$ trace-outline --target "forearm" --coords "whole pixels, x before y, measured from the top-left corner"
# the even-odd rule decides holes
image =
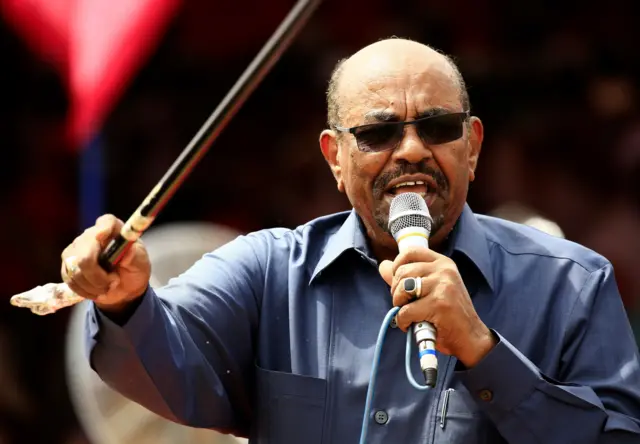
[[[497,427],[503,437],[510,443],[519,444],[580,442],[586,444],[639,442],[640,438],[640,421],[623,413],[607,410],[591,387],[558,383],[542,375],[540,370],[501,336],[498,344],[475,368],[457,372],[469,392],[476,395],[477,403]]]
[[[128,398],[173,421],[193,426],[211,428],[227,431],[236,429],[234,410],[230,403],[227,387],[234,385],[235,378],[222,379],[228,372],[242,373],[233,362],[207,343],[210,342],[201,331],[186,326],[185,321],[170,311],[150,289],[129,319],[121,326],[117,325],[95,307],[90,307],[88,315],[89,354],[91,365],[106,383]],[[207,351],[208,356],[204,357],[203,350]]]

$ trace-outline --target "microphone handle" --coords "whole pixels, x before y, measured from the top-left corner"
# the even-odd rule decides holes
[[[425,384],[430,387],[435,387],[437,380],[437,358],[435,349],[436,335],[436,329],[431,323],[424,321],[413,324],[413,330],[415,339],[418,349],[418,353],[421,369],[425,379]],[[429,248],[428,239],[429,233],[425,228],[419,227],[407,227],[396,233],[396,240],[398,244],[399,252],[403,252],[409,247],[413,246]]]

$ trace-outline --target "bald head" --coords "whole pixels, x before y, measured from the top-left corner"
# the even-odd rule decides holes
[[[411,40],[396,38],[390,38],[368,45],[347,59],[339,60],[330,78],[327,94],[328,116],[329,127],[345,125],[343,112],[357,96],[356,92],[364,87],[375,92],[376,88],[383,88],[384,83],[395,78],[411,77],[420,82],[419,77],[429,71],[429,80],[439,86],[457,88],[457,96],[463,109],[468,110],[470,105],[465,83],[456,65],[450,58],[428,46]]]

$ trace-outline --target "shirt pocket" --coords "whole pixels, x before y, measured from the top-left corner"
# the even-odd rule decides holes
[[[449,388],[441,392],[436,413],[436,420],[434,438],[434,444],[498,444],[504,441],[490,433],[486,416],[481,412],[469,393],[465,388],[461,387]],[[493,442],[494,437],[499,439]]]
[[[258,402],[256,442],[260,444],[295,444],[299,443],[314,444],[322,444],[326,395],[326,381],[318,378],[268,370],[257,366],[257,384]]]

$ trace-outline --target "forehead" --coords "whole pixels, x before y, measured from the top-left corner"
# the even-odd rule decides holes
[[[358,63],[350,63],[343,73],[340,86],[340,106],[344,110],[343,115],[346,124],[354,126],[365,122],[367,114],[373,111],[384,111],[395,114],[401,120],[410,119],[416,115],[433,108],[441,108],[457,111],[461,111],[460,94],[460,86],[454,70],[445,58],[440,55],[429,57],[414,57],[397,55],[371,57]]]

